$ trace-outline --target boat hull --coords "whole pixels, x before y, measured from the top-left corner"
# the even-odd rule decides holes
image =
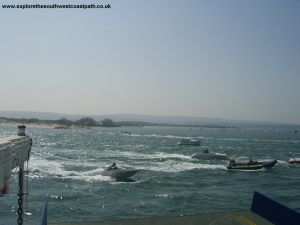
[[[227,169],[232,170],[257,170],[265,168],[268,169],[272,168],[277,162],[277,160],[274,160],[270,161],[260,162],[250,163],[252,164],[246,163],[238,163],[234,166],[230,166],[230,165],[226,167]]]
[[[178,142],[178,145],[195,146],[200,146],[201,142],[200,140],[196,139],[182,139],[182,140]]]
[[[287,162],[290,164],[300,164],[300,159],[289,159]]]
[[[104,173],[104,175],[109,176],[116,179],[120,180],[122,179],[126,179],[131,177],[136,174],[139,170],[130,168],[119,168],[111,170],[106,170]]]

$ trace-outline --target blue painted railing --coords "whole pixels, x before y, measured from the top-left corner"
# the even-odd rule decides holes
[[[288,207],[267,197],[260,193],[256,192],[254,192],[254,194],[251,207],[251,211],[252,211],[268,220],[276,225],[299,225],[300,223],[300,213],[299,213],[295,210]]]
[[[40,219],[40,221],[39,225],[47,225],[47,212],[48,204],[48,200],[46,199],[42,208]]]

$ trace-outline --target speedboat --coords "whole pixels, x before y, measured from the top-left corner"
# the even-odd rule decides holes
[[[103,173],[103,175],[108,176],[109,176],[118,180],[121,180],[126,179],[136,174],[136,173],[140,170],[128,167],[126,168],[122,168],[106,169]]]
[[[289,157],[289,159],[287,161],[288,163],[293,164],[300,164],[300,158],[295,158]]]
[[[131,135],[131,133],[127,131],[120,131],[122,132],[118,132],[118,134],[127,135]]]
[[[234,161],[230,161],[229,165],[226,168],[230,170],[256,170],[265,168],[268,169],[272,168],[277,162],[277,160],[263,161],[254,161],[250,160],[252,161],[246,162],[237,163]]]
[[[185,138],[181,139],[178,143],[178,145],[182,145],[195,146],[199,146],[201,143],[202,142],[198,139],[194,139]]]
[[[228,158],[229,157],[225,154],[221,153],[210,152],[207,150],[202,151],[204,152],[195,153],[192,155],[191,156],[192,158],[199,159],[216,159],[223,160]]]
[[[292,157],[292,153],[290,151],[289,155],[289,159],[287,161],[288,163],[293,164],[300,164],[300,158],[296,158]]]

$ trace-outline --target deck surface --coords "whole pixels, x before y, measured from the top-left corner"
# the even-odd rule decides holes
[[[104,221],[77,222],[69,223],[48,223],[48,225],[269,225],[273,224],[256,214],[250,211],[238,211],[240,212],[218,213],[201,214],[192,216],[170,217],[142,219],[118,220]]]

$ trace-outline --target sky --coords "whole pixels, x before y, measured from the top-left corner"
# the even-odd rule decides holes
[[[188,116],[281,122],[300,124],[300,1],[256,0],[247,1],[237,0],[189,0],[185,1],[173,0],[153,0],[149,1],[133,0],[52,0],[35,1],[29,0],[2,0],[0,4],[0,103],[0,110],[32,111],[95,115],[127,113],[168,116]],[[37,4],[110,4],[112,8],[106,9],[3,9],[2,4]]]

